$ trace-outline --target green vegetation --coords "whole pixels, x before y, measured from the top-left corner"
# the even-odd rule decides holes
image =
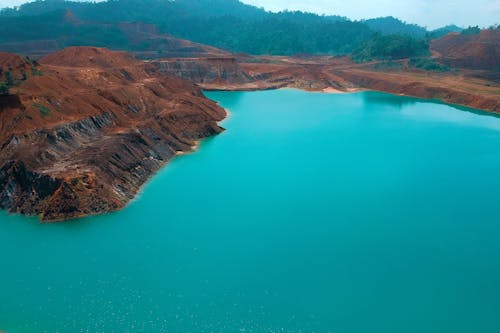
[[[431,39],[435,39],[440,38],[453,32],[455,33],[459,33],[463,31],[463,29],[455,25],[449,25],[438,29],[436,29],[428,33],[427,37]]]
[[[378,63],[373,66],[373,69],[380,71],[400,70],[404,68],[403,64],[399,63],[401,62],[393,61],[383,61],[385,62]]]
[[[5,95],[9,94],[9,88],[4,82],[0,82],[0,95]]]
[[[475,35],[480,33],[481,32],[481,28],[480,30],[479,26],[469,26],[469,27],[465,29],[460,33],[463,35]]]
[[[409,24],[402,21],[396,18],[390,16],[388,17],[378,18],[362,21],[366,24],[373,30],[380,33],[385,35],[402,34],[410,36],[414,38],[424,38],[428,32],[425,28],[422,27],[415,24]]]
[[[425,56],[429,54],[429,46],[427,41],[419,39],[416,39],[406,35],[376,35],[354,52],[353,57],[354,61],[363,62],[375,60],[391,60],[408,58],[412,57]]]
[[[13,43],[25,40],[55,40],[61,47],[84,45],[105,46],[109,48],[133,51],[142,51],[151,47],[150,43],[135,42],[120,22],[141,22],[153,24],[160,32],[233,51],[254,54],[289,55],[302,54],[321,54],[344,55],[360,49],[365,45],[373,45],[378,42],[373,40],[376,30],[392,39],[395,33],[417,39],[423,39],[426,32],[424,28],[402,22],[393,18],[383,18],[359,22],[354,22],[340,16],[325,16],[308,13],[286,11],[279,13],[271,13],[259,8],[241,3],[237,0],[111,0],[103,2],[72,2],[60,0],[38,1],[20,6],[19,10],[7,9],[0,11],[0,25],[10,27],[0,31],[0,43]],[[405,55],[400,45],[400,50],[387,51],[386,54],[372,54],[377,57],[397,58],[403,56],[416,56],[413,49]],[[370,50],[367,55],[372,56]]]
[[[14,86],[14,80],[11,71],[11,69],[10,69],[6,71],[5,70],[4,74],[7,86],[10,87]]]
[[[42,115],[43,116],[47,116],[51,114],[51,110],[47,107],[41,104],[37,103],[35,103],[34,106],[35,107],[39,110]]]
[[[43,72],[38,69],[39,68],[33,67],[32,66],[31,71],[32,76],[42,76],[43,74]]]
[[[9,69],[4,71],[4,70],[1,66],[0,69],[0,95],[5,95],[9,94],[10,88],[14,86],[14,79],[12,75],[12,70],[10,67]]]
[[[208,26],[214,26],[209,30],[200,29],[186,32],[185,38],[238,52],[243,52],[251,54],[290,55],[305,53],[314,54],[348,54],[365,41],[369,39],[372,33],[366,26],[360,23],[337,21],[333,21],[318,17],[317,21],[306,23],[301,21],[311,19],[300,13],[283,13],[280,18],[270,17],[254,22],[243,22],[237,19],[217,18],[212,19]]]
[[[451,68],[445,65],[439,63],[434,60],[427,58],[411,58],[409,64],[412,66],[418,69],[429,71],[440,72],[447,72],[451,71]]]
[[[96,24],[92,23],[80,25],[76,25],[66,20],[64,11],[58,11],[47,13],[35,16],[5,17],[0,16],[0,25],[9,27],[9,29],[4,29],[0,30],[0,43],[16,43],[20,41],[40,41],[53,40],[58,42],[62,46],[92,45],[120,49],[128,49],[129,45],[129,41],[126,35],[116,26],[109,26],[102,24]]]

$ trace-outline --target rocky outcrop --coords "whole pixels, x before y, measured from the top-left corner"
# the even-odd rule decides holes
[[[218,83],[219,84],[246,84],[255,80],[247,73],[242,68],[234,57],[206,57],[204,58],[188,58],[166,59],[156,60],[148,62],[151,71],[162,73],[166,75],[171,75],[197,83],[204,84]]]
[[[177,154],[191,150],[198,140],[220,133],[223,129],[216,124],[225,117],[225,111],[203,96],[202,92],[191,83],[180,79],[147,72],[143,63],[124,53],[95,48],[71,48],[41,60],[41,76],[30,77],[12,92],[18,103],[1,103],[0,120],[0,207],[16,213],[39,216],[44,221],[58,221],[120,209],[136,196],[142,185],[159,169]]]

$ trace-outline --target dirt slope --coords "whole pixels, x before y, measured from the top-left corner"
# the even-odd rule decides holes
[[[494,30],[483,30],[480,34],[470,35],[465,35],[458,33],[452,33],[431,42],[431,49],[437,53],[440,60],[448,65],[453,67],[473,69],[500,70],[500,29]]]

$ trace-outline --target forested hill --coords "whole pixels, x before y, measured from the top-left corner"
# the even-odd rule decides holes
[[[60,0],[38,1],[23,5],[16,9],[5,9],[0,12],[0,25],[10,28],[0,30],[0,43],[18,42],[25,40],[57,40],[61,46],[82,45],[97,45],[120,49],[137,50],[141,48],[141,43],[131,44],[115,25],[121,22],[141,22],[153,24],[160,32],[225,49],[230,51],[257,54],[287,55],[304,53],[342,55],[357,52],[366,45],[373,45],[373,38],[380,40],[379,34],[384,34],[384,42],[395,42],[394,47],[404,45],[407,51],[386,53],[383,57],[402,54],[412,56],[422,54],[422,41],[425,37],[425,29],[393,19],[382,19],[357,22],[338,16],[323,16],[309,13],[293,12],[270,13],[260,8],[244,4],[236,0],[114,0],[99,3],[85,2],[75,2]],[[71,13],[72,20],[67,20],[67,16],[56,13]],[[403,34],[405,43],[401,42]],[[102,24],[106,24],[105,30]]]
[[[241,3],[237,0],[124,0],[110,0],[96,3],[91,1],[86,2],[59,0],[37,0],[22,5],[17,8],[7,8],[0,11],[0,16],[13,16],[38,15],[57,10],[70,10],[83,19],[89,19],[102,22],[140,20],[150,20],[157,21],[167,19],[174,17],[203,17],[224,16],[229,15],[244,18],[254,18],[262,16],[266,13],[263,9]]]
[[[428,33],[426,29],[422,27],[415,24],[409,24],[402,21],[396,18],[392,17],[385,17],[381,18],[370,19],[363,21],[366,24],[372,29],[386,35],[395,34],[402,34],[410,36],[416,38],[425,38],[427,33]]]

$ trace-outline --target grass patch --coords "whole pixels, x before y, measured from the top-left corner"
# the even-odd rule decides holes
[[[45,117],[46,116],[50,115],[52,111],[47,107],[41,104],[37,103],[35,103],[34,106],[35,107],[40,111],[41,115]]]
[[[34,67],[33,68],[32,66],[31,71],[32,76],[42,76],[43,74],[44,73],[40,70]]]
[[[439,63],[434,60],[427,58],[411,58],[409,64],[412,66],[418,69],[419,69],[427,71],[440,72],[449,72],[453,70],[449,67],[445,65]]]
[[[393,61],[386,61],[384,62],[378,63],[373,66],[373,69],[379,71],[398,70],[400,70],[404,68],[404,67],[401,63]]]

